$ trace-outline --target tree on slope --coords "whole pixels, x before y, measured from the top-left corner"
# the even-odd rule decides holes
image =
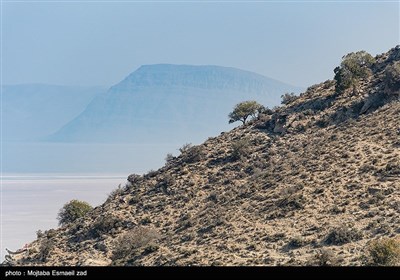
[[[249,117],[255,118],[262,109],[264,107],[255,101],[243,101],[245,102],[238,103],[234,108],[232,112],[228,115],[229,119],[229,123],[234,123],[232,122],[241,121],[244,125]]]

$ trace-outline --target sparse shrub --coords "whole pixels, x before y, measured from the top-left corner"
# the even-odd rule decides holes
[[[170,153],[168,153],[165,158],[166,164],[168,164],[172,163],[172,161],[176,158]]]
[[[175,184],[175,179],[171,174],[167,173],[164,175],[163,175],[157,183],[155,187],[157,189],[161,189],[164,193],[168,193],[169,192],[168,189],[169,187]]]
[[[323,98],[325,99],[316,99],[307,104],[306,108],[307,108],[312,111],[307,114],[309,115],[315,115],[316,112],[324,110],[332,105],[332,99],[328,98]]]
[[[133,195],[128,201],[129,206],[130,205],[133,205],[139,202],[140,200],[138,196],[137,195]]]
[[[271,115],[275,112],[274,111],[268,107],[261,106],[259,112],[260,114]]]
[[[143,219],[142,218],[140,222],[142,225],[146,225],[151,223],[151,218],[147,216],[145,217]]]
[[[299,97],[295,95],[297,94],[293,93],[286,93],[282,95],[281,94],[282,101],[281,99],[281,104],[287,105],[291,103],[297,99]]]
[[[290,186],[282,190],[280,195],[282,198],[277,201],[276,205],[287,213],[292,210],[294,210],[303,209],[306,201],[306,199],[303,195],[301,191],[304,187],[305,186],[300,185],[296,185],[294,186]]]
[[[207,198],[208,201],[213,201],[211,202],[217,203],[218,201],[218,197],[216,192],[214,191],[212,192],[211,192]]]
[[[301,194],[296,194],[294,195],[289,195],[286,197],[278,201],[277,205],[286,211],[303,209],[304,208],[305,200],[304,196]]]
[[[117,218],[112,215],[105,215],[103,216],[99,216],[94,223],[90,232],[91,235],[96,238],[102,235],[102,234],[110,232],[112,229],[116,227],[116,223],[118,222]]]
[[[40,229],[36,231],[37,240],[38,239],[45,237],[45,235],[42,230],[40,230]]]
[[[152,169],[148,171],[144,176],[146,179],[155,177],[156,175],[157,177],[158,172],[159,171],[155,170]]]
[[[321,117],[320,119],[315,122],[315,125],[321,128],[324,128],[328,126],[330,122],[328,118],[326,117]]]
[[[108,196],[107,201],[110,201],[123,194],[124,190],[121,186],[121,184],[119,184],[117,188],[113,190],[112,190]]]
[[[142,176],[137,174],[130,174],[127,179],[129,183],[130,182],[132,184],[134,184],[138,182],[142,179]]]
[[[309,265],[322,266],[339,266],[341,262],[341,259],[337,258],[332,250],[328,249],[321,249],[320,251],[315,254],[314,258],[309,261]]]
[[[114,245],[114,249],[112,253],[112,258],[115,264],[119,264],[117,260],[125,259],[134,257],[140,253],[140,249],[145,248],[144,253],[148,254],[157,250],[158,246],[153,243],[161,237],[156,230],[151,228],[143,227],[137,227],[129,231],[124,234],[117,239]]]
[[[372,265],[381,266],[395,266],[400,265],[400,240],[392,238],[387,238],[379,240],[375,240],[370,243],[367,248],[369,254],[367,258],[368,260],[368,264]]]
[[[50,239],[56,236],[56,230],[52,229],[48,229],[50,230],[45,231],[46,238]]]
[[[156,244],[150,244],[144,248],[143,254],[147,254],[146,255],[157,251],[159,248],[160,247]]]
[[[201,146],[193,146],[183,152],[182,155],[183,161],[187,163],[192,163],[200,161],[203,158],[204,154],[204,153]]]
[[[241,121],[244,125],[249,117],[254,118],[256,118],[260,112],[261,111],[262,111],[264,107],[255,101],[245,101],[237,104],[234,108],[232,112],[228,115],[229,119],[229,123],[234,123],[232,122]]]
[[[54,247],[54,241],[50,239],[46,239],[42,241],[40,245],[38,255],[38,259],[42,261],[42,262],[46,262],[50,254]]]
[[[185,144],[180,148],[179,149],[179,150],[182,154],[190,150],[193,146],[191,143],[187,143]]]
[[[341,214],[346,212],[346,211],[345,207],[339,207],[338,205],[334,205],[331,209],[331,212],[335,214]]]
[[[60,225],[64,225],[72,222],[81,217],[82,217],[91,210],[94,208],[91,205],[86,202],[77,200],[71,200],[71,201],[65,204],[60,210],[58,214],[58,218],[59,222]]]
[[[286,233],[282,232],[283,233],[276,233],[272,235],[268,235],[264,236],[263,241],[270,243],[273,242],[277,242],[285,238],[286,237]]]
[[[193,221],[192,217],[190,213],[186,213],[188,214],[184,214],[178,221],[178,230],[176,231],[182,231],[193,226]]]
[[[360,51],[355,53],[350,53],[344,56],[340,66],[334,69],[336,84],[336,92],[341,93],[348,88],[353,87],[353,91],[355,91],[359,80],[363,78],[367,78],[371,73],[370,67],[376,60],[368,53],[364,51]]]
[[[295,131],[299,133],[301,133],[305,132],[307,128],[303,124],[299,124],[295,127]]]
[[[400,61],[396,61],[391,65],[386,67],[385,72],[385,83],[386,87],[394,91],[396,91],[400,89]]]
[[[366,164],[361,165],[359,169],[359,172],[362,173],[373,173],[371,172],[376,171],[376,169],[374,165],[368,163],[364,163]]]
[[[391,176],[400,175],[400,161],[392,161],[388,163],[387,164],[384,170],[386,175],[389,176]]]
[[[232,151],[231,155],[232,159],[237,160],[241,158],[246,155],[247,155],[249,148],[250,143],[248,139],[240,139],[242,140],[238,140],[232,143],[231,144]]]
[[[291,248],[299,248],[305,245],[306,243],[306,242],[303,237],[299,236],[293,238],[289,241],[288,246]]]
[[[384,168],[378,169],[375,173],[375,175],[386,177],[396,176],[400,175],[400,161],[398,161],[394,160],[387,163],[387,164]]]
[[[325,240],[326,245],[327,244],[334,245],[340,245],[351,242],[359,240],[362,238],[362,233],[356,229],[354,228],[350,228],[342,226],[342,227],[335,228],[330,231]]]

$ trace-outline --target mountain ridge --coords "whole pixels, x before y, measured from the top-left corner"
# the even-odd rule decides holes
[[[226,82],[231,82],[238,78],[243,79],[250,77],[254,82],[266,79],[271,83],[282,84],[295,88],[301,89],[301,87],[297,87],[272,78],[267,77],[257,73],[232,67],[228,67],[215,65],[199,65],[177,64],[170,64],[163,63],[159,64],[155,64],[143,65],[129,75],[116,85],[111,87],[111,90],[121,84],[129,83],[134,86],[165,85],[185,85],[205,88],[208,80],[212,81],[216,81],[216,74],[222,73],[223,78],[227,80],[223,84],[219,84],[219,89],[224,86],[232,87],[234,84]],[[185,78],[191,80],[200,79],[201,81],[195,84],[186,83]],[[184,75],[178,79],[174,79],[180,75]],[[154,80],[148,79],[153,78]]]
[[[28,245],[29,253],[7,256],[9,265],[70,265],[207,266],[292,265],[333,265],[356,266],[373,263],[369,254],[371,246],[382,240],[400,241],[400,184],[400,125],[400,45],[386,53],[375,56],[369,75],[358,79],[356,86],[337,92],[337,82],[330,80],[311,86],[299,96],[285,100],[284,105],[260,114],[257,118],[194,147],[182,147],[182,155],[168,158],[165,166],[142,175],[130,174],[127,185],[115,190],[102,205],[96,207],[86,215],[57,229],[52,229],[38,235],[37,239]],[[392,265],[400,265],[400,255],[393,250],[392,261]]]

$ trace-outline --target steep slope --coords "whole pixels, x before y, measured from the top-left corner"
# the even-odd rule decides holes
[[[173,158],[161,169],[142,176],[131,174],[126,186],[115,191],[106,202],[76,221],[60,228],[46,232],[29,245],[29,252],[8,257],[8,263],[16,265],[111,265],[291,265],[320,264],[362,265],[368,242],[380,237],[398,237],[400,233],[400,136],[399,131],[400,101],[400,82],[394,86],[388,75],[389,67],[400,60],[400,46],[377,57],[370,76],[360,81],[358,91],[348,90],[340,94],[335,93],[335,82],[329,81],[311,87],[299,97],[286,105],[262,115],[258,119],[184,151],[179,157]]]
[[[213,135],[229,128],[226,122],[227,113],[233,105],[244,99],[255,99],[271,106],[279,104],[281,94],[290,91],[299,91],[299,89],[254,73],[227,67],[178,65],[159,64],[142,66],[116,85],[110,88],[107,93],[99,96],[89,105],[83,113],[48,138],[50,141],[67,142],[101,142],[160,143],[173,142],[178,143],[203,141],[208,135]]]
[[[2,89],[2,96],[3,100],[2,111],[3,120],[2,124],[3,128],[3,141],[36,141],[56,131],[62,126],[75,117],[80,114],[96,95],[105,92],[105,88],[99,87],[88,87],[66,86],[39,84],[23,84],[19,85],[4,85]]]

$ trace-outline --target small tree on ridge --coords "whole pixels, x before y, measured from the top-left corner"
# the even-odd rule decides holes
[[[228,115],[229,119],[229,123],[234,123],[232,122],[241,121],[244,125],[249,117],[255,118],[263,107],[263,106],[258,103],[255,101],[245,101],[237,104],[234,108],[232,112]]]

